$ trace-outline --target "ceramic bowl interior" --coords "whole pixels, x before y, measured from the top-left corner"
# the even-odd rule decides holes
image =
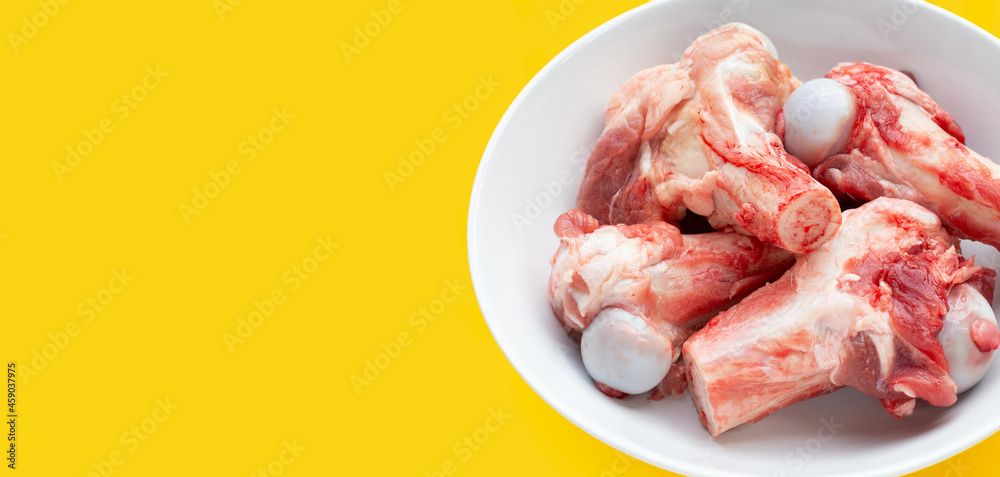
[[[740,20],[764,32],[774,42],[781,58],[802,81],[818,77],[841,61],[866,61],[913,72],[920,85],[964,127],[969,146],[988,157],[1000,158],[1000,87],[1000,41],[961,18],[921,1],[822,0],[803,2],[768,0],[668,0],[647,4],[614,19],[581,38],[549,63],[521,92],[498,125],[481,162],[472,194],[468,227],[469,260],[476,294],[489,328],[510,362],[538,395],[569,420],[607,444],[656,466],[687,475],[897,475],[940,462],[1000,430],[1000,367],[995,365],[983,381],[948,409],[919,405],[914,415],[900,420],[887,415],[877,400],[849,388],[780,410],[758,423],[740,426],[713,440],[700,424],[688,394],[655,402],[639,397],[613,401],[597,391],[582,365],[579,351],[553,317],[545,294],[550,258],[559,243],[551,230],[557,215],[573,207],[587,156],[602,129],[604,110],[614,90],[634,73],[649,66],[676,61],[695,37],[723,23]],[[1000,267],[1000,255],[992,248],[971,242],[964,247],[981,264]]]

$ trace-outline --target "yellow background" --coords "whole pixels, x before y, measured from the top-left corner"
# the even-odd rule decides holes
[[[0,13],[0,202],[0,359],[19,363],[18,470],[10,475],[51,476],[258,475],[406,475],[574,475],[598,475],[615,469],[630,477],[667,474],[622,456],[569,423],[534,395],[509,365],[486,329],[471,287],[465,248],[467,206],[476,169],[493,128],[522,87],[549,59],[587,31],[642,2],[587,0],[553,28],[544,14],[559,9],[560,0],[520,0],[489,2],[401,0],[388,22],[357,52],[342,51],[389,1],[333,2],[238,0],[227,10],[210,0],[155,2],[73,0],[46,14],[37,0],[4,0]],[[915,475],[995,476],[993,457],[1000,449],[996,435],[971,450]],[[995,34],[1000,32],[1000,7],[992,1],[937,1]],[[490,76],[500,86],[459,124],[445,114]],[[400,172],[398,155],[412,152],[437,127],[448,135],[418,167]],[[99,143],[68,172],[52,168],[83,141]],[[270,315],[243,329],[240,322],[275,293],[281,296]],[[22,35],[24,16],[46,21],[15,48],[9,34]],[[180,205],[192,206],[196,188],[215,196],[184,218]],[[240,170],[214,189],[210,182],[229,166]],[[249,162],[249,135],[263,146]],[[145,98],[123,110],[121,95]],[[403,174],[390,190],[385,172]],[[109,283],[124,268],[128,284]],[[467,436],[487,441],[473,448],[462,441]],[[317,240],[336,243],[329,256]],[[274,121],[276,108],[295,117]],[[167,74],[154,81],[147,68]],[[509,415],[499,424],[492,413]]]

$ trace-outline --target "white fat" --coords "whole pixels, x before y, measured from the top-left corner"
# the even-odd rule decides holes
[[[760,64],[750,57],[743,55],[728,56],[719,62],[716,73],[717,77],[716,81],[724,84],[725,78],[734,77],[742,77],[751,82],[765,81],[763,77],[766,73],[762,70]],[[732,100],[722,101],[718,106],[725,108],[718,114],[728,116],[728,121],[732,126],[732,131],[736,137],[736,142],[740,144],[750,143],[749,138],[759,133],[760,126],[756,121],[750,120],[746,112],[737,107]]]
[[[599,228],[590,234],[580,247],[580,256],[586,256],[603,255],[608,253],[616,248],[626,240],[624,236],[616,229],[612,228]]]
[[[821,78],[808,81],[793,92],[784,105],[785,133],[784,145],[787,151],[811,167],[842,149],[849,137],[857,111],[855,96],[847,87],[833,80]]]
[[[638,394],[648,391],[661,382],[669,370],[673,359],[673,349],[666,337],[650,325],[646,320],[618,308],[609,308],[600,312],[589,326],[584,330],[581,342],[581,353],[585,367],[593,379],[614,389],[630,394]]]
[[[671,135],[676,134],[677,130],[686,125],[690,121],[687,119],[681,119],[676,121],[675,121],[669,125],[667,129],[667,133]]]
[[[852,282],[859,282],[862,278],[858,275],[850,273],[845,274],[838,278],[838,282],[842,284]]]
[[[949,311],[943,319],[943,326],[937,337],[943,347],[949,366],[949,374],[958,387],[957,393],[964,392],[980,381],[990,367],[995,351],[981,353],[971,337],[970,327],[975,320],[984,319],[996,325],[997,321],[992,308],[987,301],[979,292],[969,285],[962,284],[954,287],[949,296]]]
[[[773,43],[765,34],[758,30],[754,28],[744,24],[744,27],[754,33],[760,40],[766,50],[777,60],[779,59],[778,53]]]
[[[652,155],[650,146],[648,141],[644,141],[641,146],[640,152],[639,171],[640,175],[643,176],[648,175],[652,167]]]

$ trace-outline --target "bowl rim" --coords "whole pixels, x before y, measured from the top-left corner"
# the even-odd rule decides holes
[[[490,316],[490,300],[483,286],[485,281],[479,259],[478,235],[475,226],[485,180],[485,172],[494,159],[497,144],[512,118],[522,107],[526,97],[536,88],[538,83],[562,62],[589,44],[591,40],[649,10],[660,8],[665,4],[678,3],[692,0],[654,0],[624,12],[608,20],[572,42],[549,61],[528,81],[508,107],[492,133],[478,165],[470,197],[467,218],[467,253],[472,284],[481,312],[495,343],[521,378],[543,401],[571,423],[601,442],[629,456],[666,470],[694,476],[741,476],[745,474],[730,470],[708,467],[643,448],[632,448],[615,437],[601,434],[580,415],[571,411],[558,396],[541,391],[534,380],[539,379],[508,345],[496,339],[499,332]],[[974,446],[1000,430],[982,430],[965,439],[945,442],[906,461],[889,462],[886,466],[842,473],[843,477],[867,477],[904,474],[917,471],[941,462]],[[915,0],[947,21],[957,22],[981,39],[993,43],[1000,49],[1000,39],[963,17],[925,0]],[[891,0],[881,0],[887,4]]]

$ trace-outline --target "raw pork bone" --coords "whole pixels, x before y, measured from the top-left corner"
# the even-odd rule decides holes
[[[756,421],[785,406],[848,386],[879,398],[887,411],[896,418],[911,414],[917,397],[937,406],[948,406],[956,401],[956,386],[948,373],[948,361],[936,337],[948,308],[948,295],[954,285],[968,281],[987,281],[992,289],[993,273],[976,274],[979,269],[960,256],[936,214],[910,201],[882,198],[845,212],[842,227],[816,251],[803,257],[777,281],[760,289],[715,318],[685,343],[682,353],[689,369],[689,387],[703,424],[714,437],[744,422]]]
[[[603,224],[631,224],[658,221],[677,223],[688,210],[707,217],[714,228],[730,227],[799,254],[813,250],[835,230],[841,221],[839,206],[832,193],[811,177],[803,163],[786,153],[778,136],[774,134],[777,110],[800,83],[768,50],[769,40],[757,31],[743,24],[728,24],[697,38],[677,64],[661,65],[638,73],[615,92],[606,114],[604,130],[588,161],[576,208],[596,217]]]
[[[906,75],[894,69],[863,63],[843,63],[831,70],[826,77],[846,85],[855,96],[858,111],[845,147],[812,169],[814,176],[836,192],[845,194],[859,201],[869,201],[881,196],[907,199],[918,203],[937,213],[954,235],[979,241],[1000,248],[1000,166],[965,146],[962,130],[950,115],[943,110]]]
[[[553,312],[572,336],[582,336],[581,351],[588,371],[603,392],[615,398],[641,393],[656,387],[653,398],[684,392],[685,375],[681,366],[672,364],[680,357],[680,344],[717,312],[779,276],[795,261],[791,254],[777,247],[737,233],[719,232],[697,235],[682,235],[677,228],[662,221],[635,225],[599,226],[597,219],[577,210],[571,210],[559,217],[553,229],[562,242],[553,258],[548,290]]]

